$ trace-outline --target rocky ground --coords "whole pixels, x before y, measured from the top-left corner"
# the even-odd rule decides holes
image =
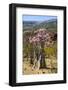
[[[57,73],[57,61],[55,57],[50,57],[52,58],[46,58],[46,62],[47,68],[41,69],[38,70],[37,68],[33,69],[32,70],[32,65],[30,64],[30,60],[27,61],[26,58],[24,59],[23,64],[22,70],[22,74],[26,75],[37,74],[44,74]]]

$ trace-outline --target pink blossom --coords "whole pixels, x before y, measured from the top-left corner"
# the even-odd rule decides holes
[[[42,29],[40,29],[34,32],[36,33],[33,37],[29,37],[29,42],[32,43],[37,43],[41,41],[46,41],[50,39],[50,36],[47,32],[46,34],[46,30]]]

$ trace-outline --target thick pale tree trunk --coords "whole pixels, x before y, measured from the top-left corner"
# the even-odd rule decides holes
[[[44,42],[41,42],[41,57],[40,64],[40,68],[46,68],[45,56],[44,46]]]

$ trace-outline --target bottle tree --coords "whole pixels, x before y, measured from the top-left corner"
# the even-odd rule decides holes
[[[46,29],[38,29],[38,30],[33,33],[35,33],[34,36],[30,37],[29,38],[29,42],[32,43],[33,47],[36,46],[40,47],[39,50],[37,49],[36,49],[37,51],[38,50],[38,51],[39,52],[36,51],[35,52],[35,48],[34,50],[36,55],[36,52],[37,52],[37,60],[38,59],[41,59],[39,60],[40,62],[40,68],[46,68],[46,64],[45,60],[46,62],[45,57],[45,51],[44,50],[46,41],[50,40],[49,39],[49,34],[48,34]],[[40,57],[41,57],[42,58],[40,58]]]

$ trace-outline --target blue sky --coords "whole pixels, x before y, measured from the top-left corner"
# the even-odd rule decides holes
[[[55,16],[47,16],[35,15],[23,15],[22,19],[25,21],[46,21],[52,19],[57,19],[57,17]]]

